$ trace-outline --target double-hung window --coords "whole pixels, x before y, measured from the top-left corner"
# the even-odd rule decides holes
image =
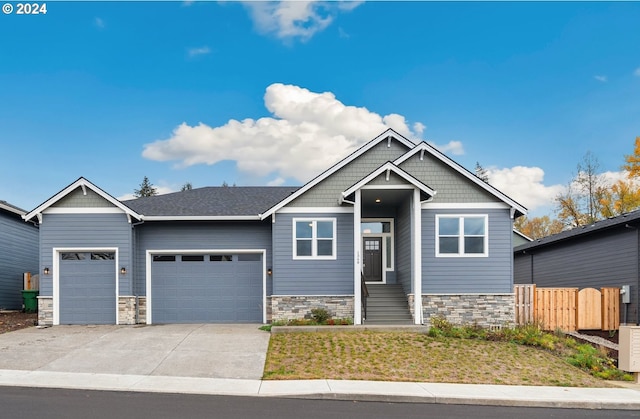
[[[484,257],[488,256],[488,219],[487,215],[436,215],[436,256],[441,257]]]
[[[320,218],[318,219],[293,219],[293,235],[294,239],[293,248],[293,259],[336,259],[336,220],[332,218]]]

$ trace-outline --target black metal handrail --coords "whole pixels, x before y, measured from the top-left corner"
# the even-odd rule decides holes
[[[367,315],[367,297],[369,297],[369,294],[368,289],[366,285],[365,278],[363,273],[361,273],[361,301],[364,312],[364,319],[366,319]]]

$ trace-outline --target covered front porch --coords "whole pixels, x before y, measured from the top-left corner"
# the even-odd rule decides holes
[[[421,204],[433,198],[436,192],[391,163],[387,163],[342,193],[344,203],[352,204],[354,208],[353,218],[354,234],[354,324],[373,323],[400,324],[410,322],[417,325],[422,324],[422,298],[411,298],[422,293],[422,217]],[[375,307],[370,304],[374,301],[378,302]]]

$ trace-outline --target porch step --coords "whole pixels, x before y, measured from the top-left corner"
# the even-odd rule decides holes
[[[397,284],[368,284],[369,297],[367,299],[367,314],[364,324],[385,324],[389,325],[398,324],[413,324],[413,320],[408,308],[406,295],[401,285]]]

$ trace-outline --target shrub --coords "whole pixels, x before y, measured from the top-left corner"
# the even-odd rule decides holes
[[[311,309],[311,315],[312,319],[316,321],[319,324],[324,324],[331,317],[329,311],[324,308],[315,308]]]

